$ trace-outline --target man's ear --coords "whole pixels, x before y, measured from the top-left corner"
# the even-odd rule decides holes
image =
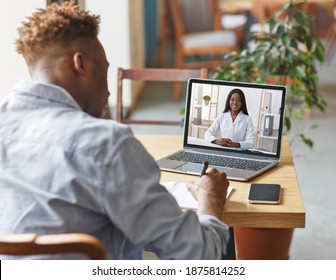
[[[83,74],[85,72],[86,68],[86,67],[83,54],[80,52],[76,52],[73,56],[73,62],[75,71],[79,72],[77,73]]]

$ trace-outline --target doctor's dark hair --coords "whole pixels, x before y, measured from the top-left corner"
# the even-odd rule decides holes
[[[245,96],[243,91],[241,89],[237,88],[231,90],[226,100],[225,108],[223,112],[224,113],[230,111],[230,100],[233,94],[236,93],[240,96],[241,102],[241,106],[240,111],[242,111],[245,115],[249,115],[248,113]]]

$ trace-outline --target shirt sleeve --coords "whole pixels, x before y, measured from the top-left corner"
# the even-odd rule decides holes
[[[226,245],[229,235],[227,226],[219,220],[211,216],[198,216],[192,211],[181,211],[176,201],[159,182],[160,178],[160,171],[156,163],[137,140],[131,137],[122,142],[116,149],[116,154],[107,170],[107,178],[105,189],[105,207],[108,215],[113,224],[119,228],[129,242],[135,246],[145,248],[154,252],[162,259],[219,259],[226,251]]]
[[[217,135],[220,131],[220,125],[221,121],[219,116],[218,119],[217,117],[208,129],[207,129],[204,135],[204,139],[208,142],[210,142],[210,143],[216,139],[217,139]]]

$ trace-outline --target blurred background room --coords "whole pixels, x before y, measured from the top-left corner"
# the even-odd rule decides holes
[[[267,31],[267,19],[286,1],[220,0],[127,0],[121,1],[101,0],[79,0],[79,5],[101,16],[101,28],[99,38],[104,46],[110,65],[108,79],[111,96],[109,102],[110,116],[114,119],[116,110],[117,68],[196,68],[205,67],[209,69],[209,77],[215,74],[217,67],[225,63],[218,50],[234,51],[238,52],[248,45],[252,37],[251,32],[260,32]],[[333,176],[336,164],[336,145],[334,145],[336,134],[336,48],[336,13],[334,0],[316,0],[312,2],[311,10],[307,10],[315,36],[319,38],[325,47],[325,62],[316,64],[319,79],[316,83],[316,92],[327,102],[324,113],[314,107],[301,120],[293,122],[292,131],[303,131],[314,143],[312,148],[299,141],[291,141],[291,149],[306,211],[306,228],[295,229],[290,251],[290,259],[300,260],[305,259],[323,260],[328,259],[336,259],[336,208],[335,204],[336,186]],[[15,52],[14,42],[17,35],[16,30],[22,20],[36,9],[58,1],[38,0],[26,0],[24,1],[1,1],[3,14],[0,18],[1,49],[0,56],[0,100],[6,97],[17,82],[23,79],[29,79],[29,73],[22,57]],[[124,85],[123,110],[128,118],[159,118],[178,121],[184,117],[179,113],[185,104],[185,82],[182,86],[178,98],[172,98],[173,84],[160,82],[134,83],[129,82]],[[183,134],[182,126],[132,125],[134,134]],[[188,42],[187,46],[177,43],[181,40]],[[264,2],[274,3],[265,8]],[[195,51],[188,53],[192,46]],[[311,129],[312,124],[317,127]]]

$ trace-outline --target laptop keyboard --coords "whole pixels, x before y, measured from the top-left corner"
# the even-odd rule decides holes
[[[167,159],[187,162],[198,163],[202,164],[204,161],[208,161],[210,165],[214,165],[219,166],[231,168],[238,169],[257,171],[265,167],[271,163],[269,162],[255,160],[245,159],[230,157],[219,156],[207,154],[195,153],[182,151],[182,152],[172,156]]]

